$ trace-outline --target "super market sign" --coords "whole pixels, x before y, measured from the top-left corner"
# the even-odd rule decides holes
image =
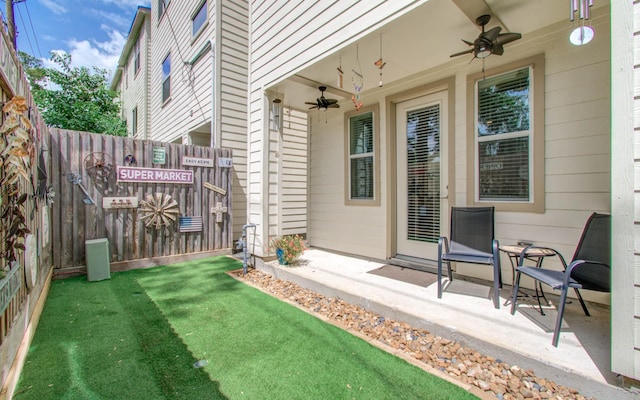
[[[160,183],[168,183],[189,184],[193,184],[193,171],[189,170],[158,169],[152,168],[141,168],[137,167],[117,166],[117,182]]]

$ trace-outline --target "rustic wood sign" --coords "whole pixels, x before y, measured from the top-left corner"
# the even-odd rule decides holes
[[[139,202],[137,197],[103,197],[103,209],[116,209],[137,208],[139,203]]]
[[[228,157],[222,157],[218,159],[218,166],[222,168],[230,168],[234,165],[233,164],[232,158]]]
[[[207,167],[209,168],[214,167],[214,160],[212,159],[192,157],[187,156],[183,156],[182,159],[182,165],[184,166]]]
[[[217,202],[219,203],[216,203],[216,206],[211,208],[211,213],[216,215],[216,222],[220,223],[221,221],[222,223],[223,213],[228,213],[228,208],[225,206],[223,207],[221,202]]]
[[[213,191],[218,193],[224,196],[227,192],[227,190],[219,187],[208,182],[204,182],[203,185],[206,188]]]
[[[179,232],[198,232],[202,231],[203,223],[203,216],[185,216],[183,217],[179,217]]]
[[[117,166],[117,182],[134,182],[157,183],[168,183],[191,184],[193,183],[193,171],[189,170],[159,169],[123,166]]]

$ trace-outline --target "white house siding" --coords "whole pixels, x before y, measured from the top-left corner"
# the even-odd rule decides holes
[[[269,191],[269,169],[268,156],[275,150],[271,148],[272,143],[264,139],[268,128],[268,114],[264,92],[266,88],[302,69],[325,55],[353,42],[359,37],[406,12],[425,1],[399,1],[385,2],[380,0],[363,2],[347,1],[329,2],[299,1],[301,2],[263,0],[251,2],[250,11],[251,41],[249,113],[248,176],[249,199],[248,210],[250,222],[258,224],[257,255],[266,254],[267,249],[265,237],[278,234],[277,227],[269,226],[270,210],[278,209],[277,196],[265,196]],[[317,27],[322,27],[323,34],[317,35]]]
[[[247,222],[247,124],[248,52],[249,35],[248,22],[249,6],[247,0],[226,0],[220,2],[221,11],[219,36],[220,40],[220,54],[217,58],[220,80],[218,87],[219,109],[220,115],[217,130],[220,134],[220,147],[233,149],[234,175],[232,200],[233,204],[233,213],[234,237],[240,237],[242,226]]]
[[[640,139],[640,28],[640,1],[632,1],[612,2],[611,9],[612,34],[612,136],[612,285],[614,289],[612,293],[612,315],[611,326],[612,348],[611,371],[640,380],[640,229]],[[632,112],[634,116],[633,120],[628,117]],[[633,43],[628,39],[633,36]]]
[[[285,108],[283,112],[282,129],[279,151],[279,182],[277,191],[279,195],[278,204],[278,223],[280,235],[301,234],[307,234],[308,168],[308,134],[307,113],[299,110]]]

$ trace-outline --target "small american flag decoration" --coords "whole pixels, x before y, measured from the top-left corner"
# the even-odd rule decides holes
[[[184,217],[179,217],[179,232],[198,232],[202,231],[203,221],[202,216],[186,216]]]

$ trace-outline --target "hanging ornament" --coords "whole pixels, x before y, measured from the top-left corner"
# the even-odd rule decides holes
[[[387,63],[383,61],[382,50],[382,35],[380,35],[380,57],[376,62],[375,60],[374,64],[379,70],[379,87],[383,87],[383,78],[382,80],[383,74],[383,69],[386,64]]]
[[[361,72],[361,69],[359,57],[359,48],[357,44],[356,51],[356,58],[358,70],[352,69],[352,83],[354,87],[354,93],[352,96],[352,101],[354,104],[356,110],[358,111],[362,108],[363,104],[361,100],[361,94],[363,86],[363,76]]]
[[[342,59],[340,55],[339,62],[339,66],[337,67],[338,75],[337,80],[337,84],[338,88],[342,89],[343,87],[343,72],[341,62]]]

